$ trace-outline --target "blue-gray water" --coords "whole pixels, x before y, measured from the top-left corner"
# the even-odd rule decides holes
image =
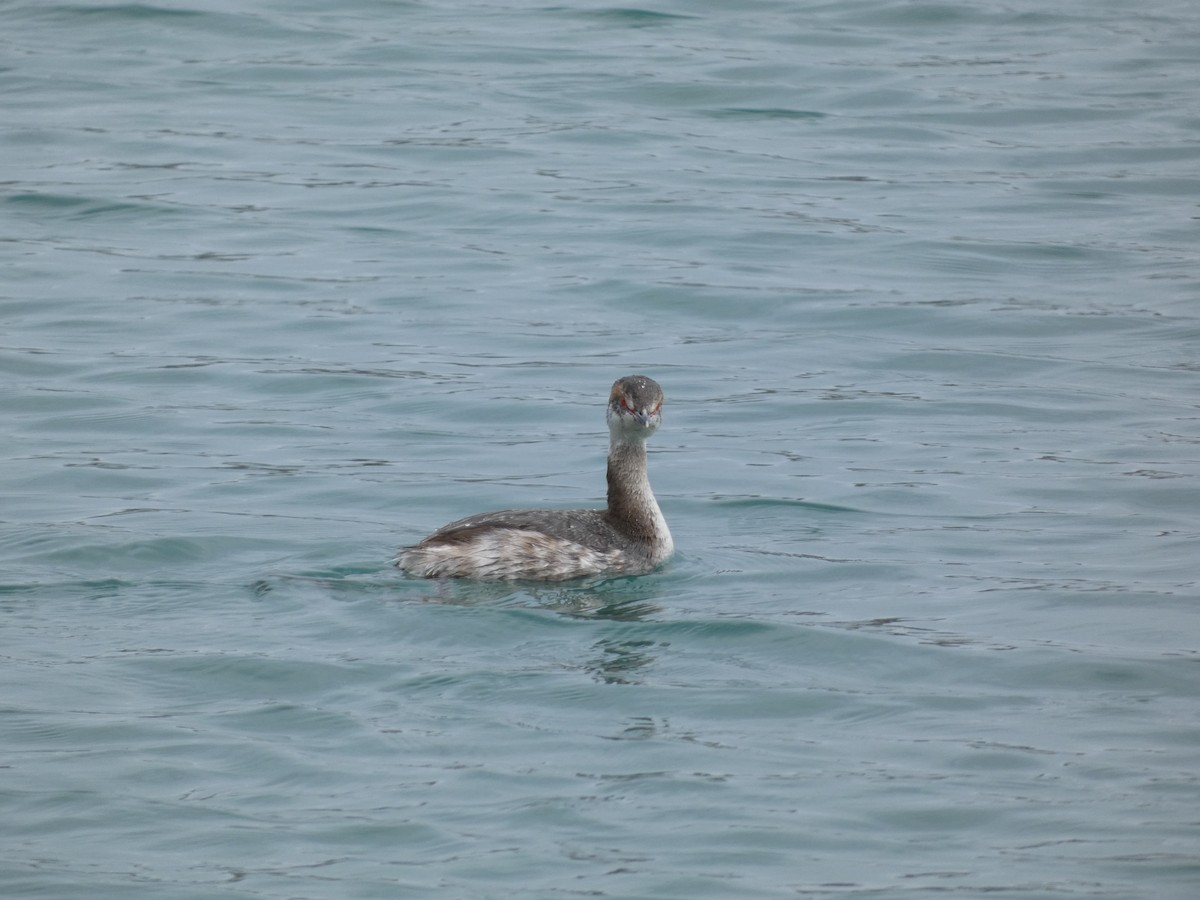
[[[6,897],[487,898],[1196,897],[1200,881],[1200,11],[1193,0],[723,2],[668,0],[640,7],[512,2],[23,2],[3,7],[0,142],[0,673],[0,894]],[[607,386],[629,371],[653,375],[669,396],[650,466],[680,553],[660,574],[587,586],[497,587],[417,583],[388,565],[395,548],[466,512],[515,505],[569,506],[602,501]]]

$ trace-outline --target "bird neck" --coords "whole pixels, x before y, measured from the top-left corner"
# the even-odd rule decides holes
[[[662,516],[652,492],[647,473],[647,456],[645,442],[641,440],[620,440],[614,435],[610,449],[607,468],[608,498],[608,516],[618,528],[632,536],[654,539],[658,537],[658,522],[662,521]]]

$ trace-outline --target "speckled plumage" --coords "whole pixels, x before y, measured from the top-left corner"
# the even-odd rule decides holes
[[[410,574],[426,578],[459,577],[494,580],[530,579],[558,580],[597,575],[643,574],[654,569],[673,554],[673,540],[652,492],[646,472],[645,441],[661,423],[662,390],[655,381],[644,376],[626,376],[613,384],[607,415],[611,438],[608,465],[608,505],[606,509],[508,510],[474,515],[448,524],[414,546],[402,550],[396,564]]]

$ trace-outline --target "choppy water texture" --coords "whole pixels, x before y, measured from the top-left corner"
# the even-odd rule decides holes
[[[649,7],[473,2],[25,3],[4,6],[0,221],[2,800],[0,891],[5,897],[372,898],[1195,897],[1200,886],[1200,634],[1197,627],[1200,434],[1200,7],[1190,0],[1032,2],[662,2]],[[663,572],[639,579],[560,587],[439,585],[405,579],[388,564],[394,548],[459,515],[494,507],[593,503],[602,499],[605,391],[627,372],[652,374],[669,394],[651,472],[681,552]]]

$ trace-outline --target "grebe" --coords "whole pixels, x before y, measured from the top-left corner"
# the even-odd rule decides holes
[[[638,374],[618,379],[612,387],[606,417],[611,434],[607,470],[607,509],[521,509],[478,514],[448,524],[414,546],[402,550],[395,564],[410,574],[425,578],[456,577],[496,580],[528,579],[561,580],[594,575],[638,575],[653,570],[673,554],[673,539],[648,482],[645,440],[661,425],[662,390],[654,380]]]

